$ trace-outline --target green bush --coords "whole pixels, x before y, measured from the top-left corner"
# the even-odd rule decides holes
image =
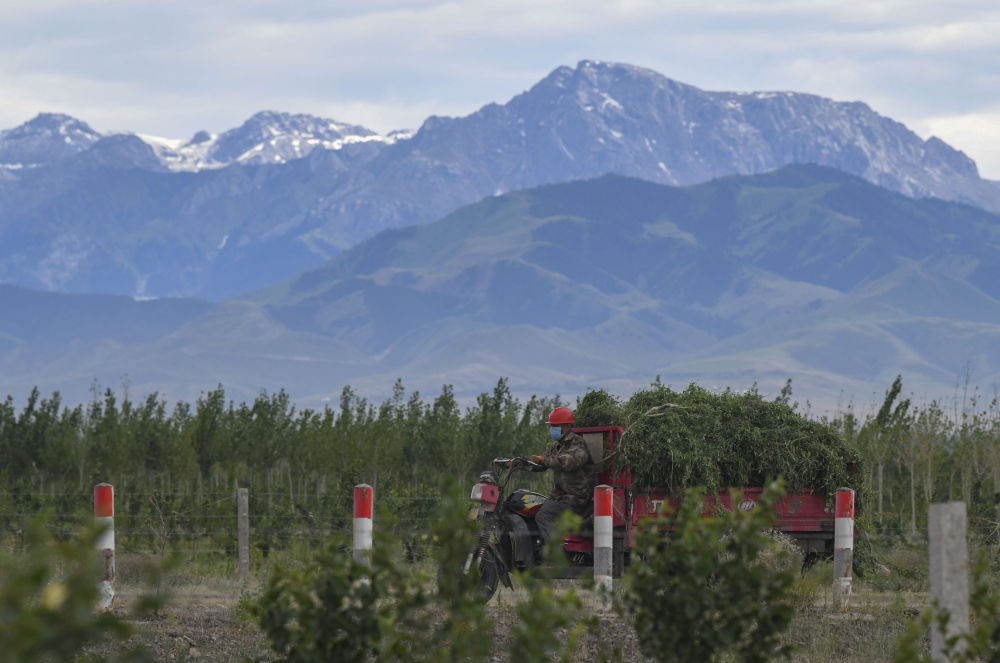
[[[134,632],[131,626],[112,613],[97,609],[98,595],[99,564],[95,549],[98,532],[92,530],[73,540],[64,542],[53,541],[44,521],[36,520],[26,526],[24,552],[19,554],[4,552],[0,557],[0,662],[66,661],[81,659],[86,651],[99,647],[122,650],[109,658],[92,653],[86,659],[92,661],[139,661],[152,660],[146,651],[139,648],[124,647],[121,643]],[[135,607],[136,614],[151,606],[143,599]]]
[[[355,561],[349,541],[335,540],[305,565],[285,565],[274,568],[265,590],[252,610],[280,660],[299,663],[331,661],[409,660],[413,661],[440,660],[441,653],[449,650],[480,659],[489,654],[491,639],[482,632],[492,633],[492,624],[485,616],[481,601],[475,600],[474,577],[459,573],[475,536],[462,527],[457,528],[469,536],[448,536],[440,550],[442,568],[456,570],[441,574],[436,597],[433,579],[409,566],[395,556],[398,547],[393,545],[381,523],[388,521],[388,513],[377,528],[371,558],[366,562]],[[456,522],[465,524],[469,520],[459,515]]]
[[[688,491],[671,518],[644,522],[633,554],[639,558],[633,565],[623,603],[626,614],[632,616],[643,653],[656,660],[668,662],[717,661],[729,654],[746,663],[762,663],[789,655],[789,647],[781,643],[781,635],[793,617],[792,585],[797,570],[783,558],[789,553],[775,550],[766,530],[773,525],[775,503],[784,492],[779,483],[772,483],[762,494],[755,509],[746,512],[721,510],[712,517],[703,517],[704,492]]]
[[[356,562],[348,545],[338,541],[304,565],[287,564],[274,568],[263,593],[250,608],[281,660],[292,662],[405,660],[409,662],[471,660],[488,660],[495,646],[494,621],[489,616],[478,589],[478,576],[461,572],[478,536],[478,522],[469,520],[465,501],[443,500],[443,519],[433,525],[430,534],[435,543],[439,571],[436,578],[403,560],[406,553],[387,536],[387,514],[381,514],[369,565]],[[516,607],[520,620],[512,632],[509,646],[514,660],[526,662],[568,659],[582,632],[572,626],[578,622],[581,603],[574,593],[557,597],[551,587],[525,576],[514,581],[529,588],[529,597]],[[562,629],[570,631],[566,644],[555,633]]]

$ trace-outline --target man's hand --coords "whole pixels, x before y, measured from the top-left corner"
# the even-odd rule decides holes
[[[545,467],[545,460],[543,456],[539,455],[532,455],[527,458],[534,463]]]

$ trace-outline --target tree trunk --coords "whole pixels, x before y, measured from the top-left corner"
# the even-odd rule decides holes
[[[883,497],[883,476],[884,462],[880,461],[878,463],[877,479],[878,501],[878,510],[879,524],[882,525]]]
[[[933,496],[933,491],[932,462],[934,461],[928,460],[927,465],[924,488],[925,500],[928,504],[931,503]]]
[[[916,507],[915,503],[916,499],[915,476],[915,471],[914,462],[911,460],[909,464],[910,482],[911,514],[911,534],[916,535],[917,530],[916,517]]]

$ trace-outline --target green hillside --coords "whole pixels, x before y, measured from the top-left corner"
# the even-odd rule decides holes
[[[693,187],[673,188],[618,176],[554,185],[489,198],[430,224],[385,232],[296,278],[216,308],[169,331],[135,338],[87,333],[98,342],[37,353],[45,359],[8,372],[8,382],[23,389],[42,377],[65,391],[67,379],[80,389],[97,379],[111,385],[127,372],[139,388],[170,389],[170,396],[189,399],[221,382],[242,398],[281,385],[306,402],[321,402],[347,383],[377,395],[398,376],[425,392],[453,383],[457,395],[473,395],[498,376],[508,376],[514,389],[524,393],[581,393],[594,384],[629,391],[659,373],[665,381],[778,390],[789,376],[813,401],[831,403],[843,393],[865,396],[900,372],[926,393],[949,393],[967,366],[985,385],[1000,371],[1000,217],[964,205],[906,198],[832,169],[798,165],[760,176],[726,178]],[[9,325],[0,329],[0,348],[24,337]],[[19,355],[33,356],[30,342]]]

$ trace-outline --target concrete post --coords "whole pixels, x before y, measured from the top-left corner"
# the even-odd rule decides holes
[[[366,564],[370,563],[370,555],[372,547],[373,523],[373,488],[367,484],[361,484],[354,487],[353,553],[355,561]]]
[[[96,524],[103,528],[96,542],[96,548],[103,567],[99,598],[99,607],[104,610],[110,610],[115,597],[114,585],[115,577],[115,547],[114,524],[114,496],[113,485],[106,483],[99,483],[94,488],[94,511]]]
[[[969,632],[969,593],[966,506],[963,501],[929,505],[930,586],[931,597],[950,613],[946,632],[942,633],[936,624],[931,625],[931,653],[933,660],[943,662],[948,660],[943,653],[945,640],[951,636]]]
[[[835,609],[844,612],[848,611],[852,588],[852,575],[854,540],[854,490],[847,488],[839,488],[836,493],[835,512],[833,601]]]
[[[247,582],[249,579],[250,556],[249,533],[249,525],[248,492],[248,488],[238,488],[238,572],[240,582]]]
[[[594,579],[597,590],[601,595],[604,609],[610,609],[611,603],[613,582],[612,578],[613,570],[612,550],[613,544],[613,492],[611,487],[603,484],[594,488]]]

